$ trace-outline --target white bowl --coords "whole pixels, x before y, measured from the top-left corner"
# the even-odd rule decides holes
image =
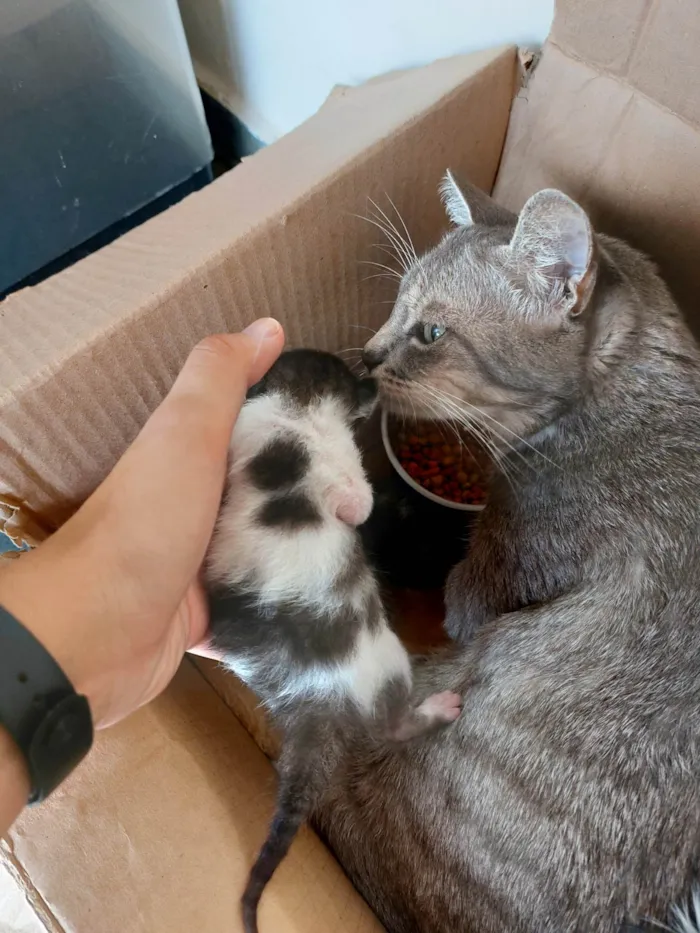
[[[414,480],[402,466],[391,446],[388,424],[390,415],[386,409],[382,409],[381,416],[381,436],[388,457],[397,474],[414,490],[426,498],[440,505],[451,509],[472,512],[478,512],[484,510],[485,504],[476,505],[474,504],[458,503],[445,499],[426,489]]]

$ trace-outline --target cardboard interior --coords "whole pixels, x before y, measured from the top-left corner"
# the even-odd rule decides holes
[[[334,349],[363,344],[361,326],[379,326],[394,292],[394,278],[374,277],[385,270],[360,263],[385,261],[378,230],[355,215],[367,216],[371,199],[390,216],[395,203],[420,251],[448,228],[436,191],[447,164],[490,191],[497,172],[518,72],[515,49],[506,48],[438,62],[424,69],[391,74],[357,89],[338,88],[316,117],[210,186],[52,279],[10,297],[0,307],[0,495],[9,532],[33,543],[61,523],[103,478],[164,395],[194,342],[208,333],[239,328],[264,313],[281,319],[291,344]],[[25,933],[27,914],[52,933],[143,933],[240,930],[238,898],[271,814],[275,772],[243,727],[271,754],[276,747],[252,696],[210,664],[200,668],[227,700],[223,701],[188,660],[163,698],[100,736],[91,756],[44,806],[25,813],[0,846],[0,927],[4,933]],[[328,852],[310,830],[304,830],[269,887],[260,916],[261,930],[279,933],[368,933],[381,927]]]

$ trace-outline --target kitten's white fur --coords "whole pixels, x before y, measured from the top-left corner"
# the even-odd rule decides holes
[[[357,539],[351,524],[360,524],[368,517],[372,507],[372,495],[348,421],[348,415],[337,400],[327,397],[305,410],[289,404],[282,394],[272,393],[247,402],[232,434],[228,493],[220,515],[209,559],[209,579],[233,587],[251,581],[261,612],[279,602],[298,602],[320,612],[339,608],[342,601],[351,600],[357,609],[363,607],[374,582],[369,571],[360,576],[350,593],[339,591],[333,584],[349,562]],[[377,632],[362,629],[352,654],[341,663],[320,663],[303,667],[290,661],[284,670],[286,686],[279,698],[280,703],[304,696],[352,697],[362,710],[371,714],[377,695],[390,678],[401,677],[411,685],[411,666],[406,652],[384,618]],[[310,456],[310,466],[301,486],[323,516],[323,523],[298,530],[270,529],[256,519],[268,496],[251,484],[244,469],[269,440],[289,433],[302,441]],[[245,682],[254,683],[259,662],[229,657],[226,664]]]

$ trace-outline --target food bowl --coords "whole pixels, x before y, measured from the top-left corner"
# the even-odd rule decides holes
[[[411,476],[402,464],[395,448],[396,425],[388,411],[384,408],[381,413],[381,434],[383,443],[387,456],[396,472],[407,485],[417,493],[429,500],[446,508],[466,512],[479,513],[485,506],[485,501],[479,503],[457,502],[441,496],[438,492],[427,488]],[[483,477],[484,471],[484,467],[475,463],[475,466]],[[483,483],[487,482],[484,476]]]

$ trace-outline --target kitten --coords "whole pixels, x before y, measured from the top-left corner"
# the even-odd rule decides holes
[[[405,273],[391,317],[365,347],[365,360],[387,404],[461,423],[488,440],[501,465],[463,561],[452,571],[446,589],[446,627],[456,644],[450,655],[429,660],[414,671],[417,691],[455,690],[464,696],[463,714],[438,743],[429,737],[401,751],[373,754],[359,743],[337,773],[317,818],[345,868],[392,933],[613,933],[646,917],[663,918],[670,905],[686,896],[700,861],[700,353],[653,264],[625,243],[594,232],[583,209],[559,191],[539,191],[516,217],[447,176],[443,192],[455,229]]]
[[[371,412],[377,397],[373,380],[358,380],[340,359],[320,351],[300,350],[285,353],[249,394],[233,432],[228,484],[208,559],[208,582],[215,595],[212,617],[212,643],[229,667],[258,694],[283,732],[277,807],[269,835],[251,873],[242,903],[247,933],[257,930],[256,913],[261,894],[317,797],[352,731],[366,732],[376,740],[405,741],[457,718],[460,698],[448,691],[412,706],[412,677],[409,656],[388,624],[374,577],[365,557],[356,527],[366,520],[372,508],[372,495],[352,432],[353,423]]]

